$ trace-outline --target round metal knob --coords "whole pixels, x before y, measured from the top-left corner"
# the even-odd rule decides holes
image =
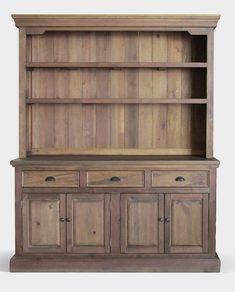
[[[59,218],[60,223],[61,222],[65,222],[65,218]]]

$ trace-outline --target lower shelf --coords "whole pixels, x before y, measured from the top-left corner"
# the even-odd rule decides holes
[[[69,258],[64,256],[62,257],[54,256],[56,257],[36,256],[12,256],[10,263],[10,271],[13,272],[220,272],[220,258],[216,255],[215,257],[205,258],[131,258],[84,258],[78,257]]]

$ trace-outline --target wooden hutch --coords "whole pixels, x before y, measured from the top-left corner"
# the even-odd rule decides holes
[[[213,157],[213,32],[219,19],[219,15],[12,15],[19,30],[19,71],[20,77],[19,100],[20,111],[19,158],[10,162],[15,168],[16,180],[15,223],[16,251],[10,262],[10,271],[94,271],[219,272],[220,262],[215,249],[216,199],[216,170],[220,162]]]

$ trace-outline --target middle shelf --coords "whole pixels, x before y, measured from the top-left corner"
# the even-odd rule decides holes
[[[114,68],[112,69],[119,68],[153,68],[157,69],[164,68],[206,68],[208,63],[204,62],[27,62],[26,65],[27,68],[82,68]]]
[[[192,98],[188,99],[182,98],[26,98],[26,103],[29,104],[205,104],[207,103],[207,99],[203,98]]]

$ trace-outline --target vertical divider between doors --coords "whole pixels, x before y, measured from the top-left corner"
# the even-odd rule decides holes
[[[164,252],[166,253],[170,253],[170,248],[171,242],[170,244],[171,238],[171,203],[171,194],[165,194],[164,207],[164,217],[169,219],[169,222],[164,224]]]
[[[165,251],[165,231],[164,222],[159,222],[158,220],[159,236],[159,251],[160,253],[164,253]],[[158,219],[160,218],[164,218],[165,208],[165,198],[164,200],[165,195],[163,194],[158,194],[159,210],[159,214]]]
[[[110,245],[111,253],[114,254],[120,254],[121,240],[121,223],[120,219],[121,217],[120,212],[121,214],[121,209],[120,202],[121,196],[120,192],[111,192],[110,197],[111,198],[110,203],[110,239],[111,247]]]

